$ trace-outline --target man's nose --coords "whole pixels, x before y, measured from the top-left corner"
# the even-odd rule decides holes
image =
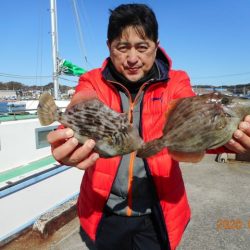
[[[128,52],[128,54],[127,59],[128,63],[133,64],[137,62],[138,60],[138,54],[135,48],[131,48]]]

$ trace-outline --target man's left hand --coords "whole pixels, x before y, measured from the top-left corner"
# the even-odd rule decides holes
[[[238,129],[234,132],[233,137],[225,146],[236,153],[240,154],[249,152],[250,154],[250,115],[247,115],[244,120],[245,121],[240,122]]]

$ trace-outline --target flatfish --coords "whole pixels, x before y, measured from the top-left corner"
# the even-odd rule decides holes
[[[38,117],[41,124],[45,126],[57,121],[66,127],[71,128],[74,132],[74,137],[78,139],[79,142],[83,144],[88,139],[93,139],[96,143],[94,151],[100,154],[100,157],[107,158],[119,155],[127,154],[135,151],[142,147],[143,141],[139,135],[138,130],[133,127],[129,122],[127,113],[119,113],[113,110],[99,100],[93,92],[89,92],[84,94],[82,101],[72,106],[70,106],[63,112],[57,107],[53,98],[49,93],[43,93],[39,99],[38,110]]]
[[[138,152],[138,157],[147,158],[157,153],[166,147],[173,158],[179,161],[196,162],[200,161],[204,155],[206,150],[217,148],[225,144],[231,139],[233,134],[238,127],[239,123],[243,120],[246,115],[250,114],[250,99],[225,95],[219,92],[214,92],[212,93],[174,100],[170,105],[168,112],[166,114],[166,122],[163,130],[163,134],[161,137],[146,143],[142,147]]]

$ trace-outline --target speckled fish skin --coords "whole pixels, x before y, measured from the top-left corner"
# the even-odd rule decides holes
[[[213,93],[187,98],[180,99],[176,101],[176,106],[171,110],[167,116],[167,120],[163,130],[163,136],[157,140],[146,143],[138,153],[142,157],[148,157],[160,151],[166,146],[171,151],[190,153],[201,152],[210,149],[216,148],[225,144],[232,138],[233,133],[237,130],[239,123],[243,120],[246,115],[250,114],[250,99],[243,98],[225,95],[218,92],[213,92]]]
[[[55,105],[53,98],[48,97],[48,95],[40,98],[38,109],[38,115],[41,123],[43,126],[56,120],[65,126],[71,128],[74,132],[74,136],[83,144],[88,139],[93,139],[96,143],[94,150],[99,153],[101,157],[106,158],[112,157],[118,155],[122,155],[130,153],[137,150],[143,144],[143,140],[141,139],[137,130],[130,124],[126,113],[120,113],[116,112],[97,99],[88,100],[77,104],[71,107],[64,112],[59,112]],[[44,116],[48,117],[53,116],[53,121],[43,122]],[[54,113],[53,115],[49,114],[46,109],[51,109]],[[50,98],[50,101],[46,100]]]

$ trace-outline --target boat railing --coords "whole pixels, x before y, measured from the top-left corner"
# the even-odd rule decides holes
[[[13,193],[21,190],[27,187],[38,183],[39,182],[56,175],[59,174],[64,171],[69,169],[70,167],[65,166],[60,164],[55,163],[50,165],[52,166],[44,169],[42,167],[40,171],[33,171],[35,172],[30,174],[28,173],[23,175],[17,178],[13,178],[9,180],[3,181],[0,185],[0,199]],[[6,177],[4,175],[8,176],[8,171],[5,173],[0,174],[2,178]]]
[[[30,119],[37,118],[37,108],[33,109],[19,109],[17,110],[13,109],[10,107],[8,111],[9,112],[1,112],[0,110],[0,123],[6,121],[15,121],[19,120]],[[59,107],[59,109],[64,110],[67,108],[65,107]]]

